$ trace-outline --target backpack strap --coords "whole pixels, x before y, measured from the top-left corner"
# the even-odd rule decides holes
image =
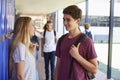
[[[86,35],[82,33],[79,38],[75,41],[74,45],[77,47],[77,46],[86,36]]]
[[[44,39],[45,38],[46,30],[45,28],[43,35]]]
[[[61,43],[63,39],[67,34],[62,35],[59,39],[58,42],[58,43],[60,46],[61,48]]]
[[[56,38],[56,31],[54,29],[54,35]]]
[[[46,31],[47,30],[44,30],[43,37],[45,37]],[[54,35],[56,38],[56,31],[54,29]]]
[[[83,39],[87,36],[86,35],[82,33],[79,38],[75,41],[74,45],[77,47],[78,44],[83,40],[85,40]],[[68,78],[68,80],[72,80],[69,78],[71,78],[71,74],[73,69],[71,68],[73,68],[73,64],[74,58],[72,58],[70,65],[69,73]]]

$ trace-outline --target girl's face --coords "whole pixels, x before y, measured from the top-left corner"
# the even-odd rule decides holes
[[[47,26],[47,30],[49,31],[53,30],[52,29],[53,24],[52,23],[48,23]]]
[[[29,26],[29,33],[30,37],[34,36],[35,27],[33,25],[32,21],[30,21]]]
[[[68,14],[64,14],[63,21],[64,24],[67,31],[72,31],[76,28],[78,28],[78,25],[80,21],[80,19],[76,19],[72,18],[72,16]]]

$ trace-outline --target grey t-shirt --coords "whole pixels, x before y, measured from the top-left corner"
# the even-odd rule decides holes
[[[20,43],[18,44],[17,45],[13,53],[13,55],[14,65],[12,75],[12,80],[17,80],[17,79],[16,75],[17,77],[16,72],[16,63],[20,63],[18,62],[23,61],[25,62],[24,67],[24,79],[27,80],[36,80],[36,70],[35,57],[31,54],[33,53],[28,52],[26,55],[26,48],[24,44]]]

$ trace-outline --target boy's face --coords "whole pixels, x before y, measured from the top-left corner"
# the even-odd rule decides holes
[[[80,21],[80,19],[76,19],[72,18],[72,16],[68,14],[64,14],[63,21],[64,24],[67,31],[72,31],[77,28],[78,28],[78,25]]]

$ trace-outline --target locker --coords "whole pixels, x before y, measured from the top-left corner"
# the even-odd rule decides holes
[[[2,36],[10,31],[11,25],[13,28],[14,24],[13,26],[14,22],[13,24],[14,21],[15,13],[15,5],[14,7],[15,3],[15,0],[0,0],[0,36]],[[8,80],[8,51],[9,41],[11,40],[7,39],[2,40],[4,41],[0,41],[0,80]],[[8,23],[8,21],[10,22],[12,23]]]

